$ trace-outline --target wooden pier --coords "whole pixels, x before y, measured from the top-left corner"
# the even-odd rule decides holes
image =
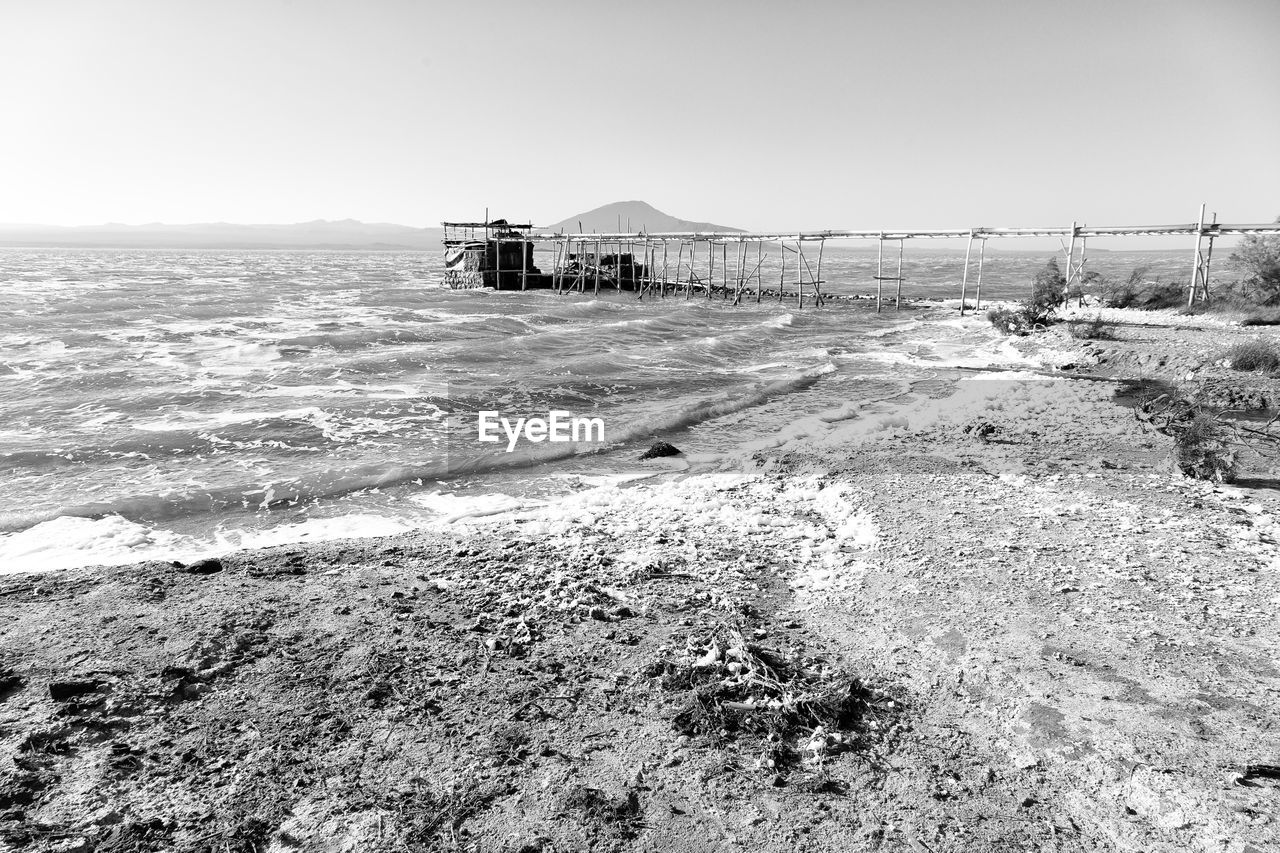
[[[1074,222],[1067,227],[977,227],[953,229],[837,230],[791,232],[656,232],[564,233],[536,229],[532,224],[512,225],[503,220],[465,223],[444,223],[447,264],[446,282],[455,287],[493,286],[502,289],[548,288],[560,293],[600,292],[602,286],[637,293],[637,297],[732,298],[733,304],[766,298],[820,306],[831,296],[823,292],[823,253],[827,241],[875,241],[879,248],[876,276],[876,311],[885,305],[884,282],[892,283],[894,308],[901,307],[904,279],[902,273],[904,246],[908,240],[967,239],[960,289],[960,312],[964,314],[973,269],[975,309],[979,306],[987,240],[1055,236],[1061,244],[1067,293],[1085,280],[1088,241],[1115,237],[1186,236],[1194,240],[1187,291],[1189,305],[1210,299],[1210,265],[1217,237],[1280,233],[1280,223],[1225,224],[1205,219],[1205,205],[1201,205],[1198,221],[1175,225],[1089,226]],[[554,256],[552,273],[543,273],[531,264],[534,247],[549,248]],[[451,282],[448,275],[465,249],[472,253],[464,283]],[[765,260],[776,250],[781,270],[775,284],[764,279]],[[885,244],[896,244],[897,256],[895,274],[885,275]],[[975,264],[973,254],[975,240],[979,245]]]

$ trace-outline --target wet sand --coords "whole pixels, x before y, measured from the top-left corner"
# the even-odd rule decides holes
[[[157,564],[0,576],[0,838],[16,849],[55,850],[1013,850],[1268,850],[1280,843],[1273,815],[1280,758],[1276,603],[1280,601],[1280,538],[1274,489],[1213,486],[1172,475],[1169,440],[1115,401],[1116,379],[1156,379],[1276,406],[1275,382],[1233,373],[1214,362],[1232,340],[1273,333],[1200,321],[1194,328],[1138,325],[1159,317],[1132,313],[1111,342],[1075,342],[1061,328],[1017,342],[1060,380],[1015,373],[960,383],[899,412],[868,413],[757,453],[745,468],[585,491],[553,517],[535,511],[470,520],[453,531],[238,552],[198,565]],[[822,688],[858,697],[857,711],[819,733],[789,725],[755,699],[794,709],[797,691]],[[1250,460],[1254,484],[1268,484],[1268,461]],[[764,660],[773,676],[746,684]],[[726,689],[750,700],[726,706]]]

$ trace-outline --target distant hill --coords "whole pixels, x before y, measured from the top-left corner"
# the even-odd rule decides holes
[[[31,224],[0,224],[0,246],[93,248],[190,249],[295,249],[414,250],[440,251],[443,234],[441,227],[421,228],[385,223],[369,223],[350,219],[334,221],[322,220],[290,224],[240,224],[226,223],[125,225],[117,223],[82,226],[58,226]],[[694,231],[737,231],[741,229],[704,222],[684,220],[662,213],[643,201],[616,202],[547,226],[554,231],[577,232],[580,222],[585,232],[614,232],[620,227],[633,232]]]
[[[650,233],[674,231],[741,231],[742,229],[705,222],[685,220],[661,212],[644,201],[633,200],[612,203],[565,219],[547,227],[552,230],[577,233],[581,224],[581,230],[585,232],[615,232],[619,230],[637,233],[642,231]]]
[[[420,228],[384,223],[366,223],[349,219],[337,221],[321,220],[292,224],[243,224],[217,223],[172,225],[157,223],[138,225],[109,224],[88,226],[58,226],[0,223],[0,246],[187,249],[304,249],[439,250],[442,233],[441,228]]]

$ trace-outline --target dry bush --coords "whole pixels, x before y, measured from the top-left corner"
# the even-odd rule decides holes
[[[1114,308],[1128,308],[1137,306],[1146,276],[1149,268],[1143,265],[1132,270],[1126,280],[1119,284],[1104,281],[1102,300],[1103,305]]]
[[[1261,338],[1233,345],[1224,355],[1231,368],[1237,370],[1273,373],[1280,369],[1280,350],[1275,343]]]
[[[1100,315],[1090,319],[1072,319],[1067,322],[1067,329],[1072,338],[1085,340],[1114,340],[1116,336],[1115,331],[1117,324],[1112,321],[1104,320]]]
[[[1280,303],[1280,235],[1249,235],[1243,239],[1229,259],[1229,264],[1247,276],[1242,283],[1256,304],[1271,305]]]
[[[1232,482],[1237,474],[1236,432],[1234,428],[1203,407],[1196,404],[1176,390],[1145,400],[1136,411],[1139,418],[1150,423],[1159,431],[1174,438],[1173,463],[1182,474],[1191,478],[1216,482]]]
[[[1240,320],[1242,326],[1271,326],[1280,325],[1280,309],[1261,309],[1250,312]]]
[[[862,736],[883,726],[882,720],[896,712],[896,702],[867,688],[861,680],[818,659],[783,653],[747,641],[738,629],[721,624],[687,638],[683,655],[659,661],[648,669],[651,676],[659,676],[663,690],[687,694],[687,703],[673,716],[673,725],[683,736],[705,736],[717,744],[735,740],[759,751],[758,766],[765,771],[781,771],[801,762],[814,767],[830,755],[857,747]]]
[[[1045,316],[1041,315],[1029,305],[1024,304],[1012,308],[1004,307],[990,309],[986,315],[989,322],[1003,334],[1025,336],[1048,325],[1049,319]]]

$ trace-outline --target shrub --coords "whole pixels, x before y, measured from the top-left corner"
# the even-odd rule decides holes
[[[990,309],[986,315],[989,322],[1004,335],[1026,335],[1035,330],[1038,324],[1036,313],[1028,306],[1024,304],[1010,308],[1006,307]]]
[[[1034,276],[1031,300],[1010,308],[1006,307],[991,309],[986,316],[995,328],[1007,335],[1026,335],[1040,327],[1044,327],[1053,323],[1055,309],[1064,302],[1065,280],[1055,259],[1051,258],[1043,269]]]
[[[1116,336],[1114,331],[1116,324],[1112,321],[1103,320],[1100,315],[1090,319],[1072,319],[1067,322],[1068,331],[1072,338],[1086,340],[1114,340]]]
[[[1232,369],[1243,371],[1258,371],[1272,373],[1280,369],[1280,351],[1274,342],[1260,339],[1235,344],[1223,355]]]
[[[1204,408],[1192,402],[1178,390],[1143,401],[1136,411],[1139,418],[1148,422],[1158,430],[1174,439],[1173,464],[1184,476],[1218,482],[1230,482],[1235,479],[1237,471],[1236,453],[1232,446],[1235,435],[1233,428],[1224,423]]]
[[[1280,325],[1280,308],[1267,311],[1258,311],[1251,313],[1244,317],[1241,321],[1241,326],[1271,326]]]
[[[1280,303],[1280,235],[1249,235],[1243,239],[1228,261],[1229,265],[1243,273],[1246,277],[1242,283],[1249,294],[1257,304],[1271,305]]]
[[[1037,273],[1033,280],[1033,291],[1030,305],[1038,314],[1046,317],[1056,308],[1064,302],[1064,292],[1066,284],[1066,280],[1061,271],[1055,258],[1050,258],[1044,269]]]
[[[1197,409],[1175,438],[1174,458],[1178,469],[1185,475],[1193,478],[1218,482],[1230,482],[1235,479],[1237,468],[1236,452],[1229,447],[1230,433],[1215,417],[1202,409]]]
[[[1180,307],[1186,304],[1186,293],[1183,285],[1179,282],[1157,280],[1148,285],[1145,280],[1149,268],[1144,266],[1133,269],[1126,281],[1121,284],[1104,288],[1103,303],[1106,307],[1121,308],[1135,308],[1143,310],[1153,310]]]
[[[1140,297],[1138,307],[1144,310],[1155,310],[1180,307],[1186,304],[1187,296],[1182,284],[1172,281],[1166,282],[1158,279]]]
[[[1105,307],[1124,308],[1134,307],[1139,301],[1139,296],[1149,267],[1143,266],[1132,270],[1125,282],[1118,285],[1107,283],[1111,286],[1104,287],[1102,300]]]

